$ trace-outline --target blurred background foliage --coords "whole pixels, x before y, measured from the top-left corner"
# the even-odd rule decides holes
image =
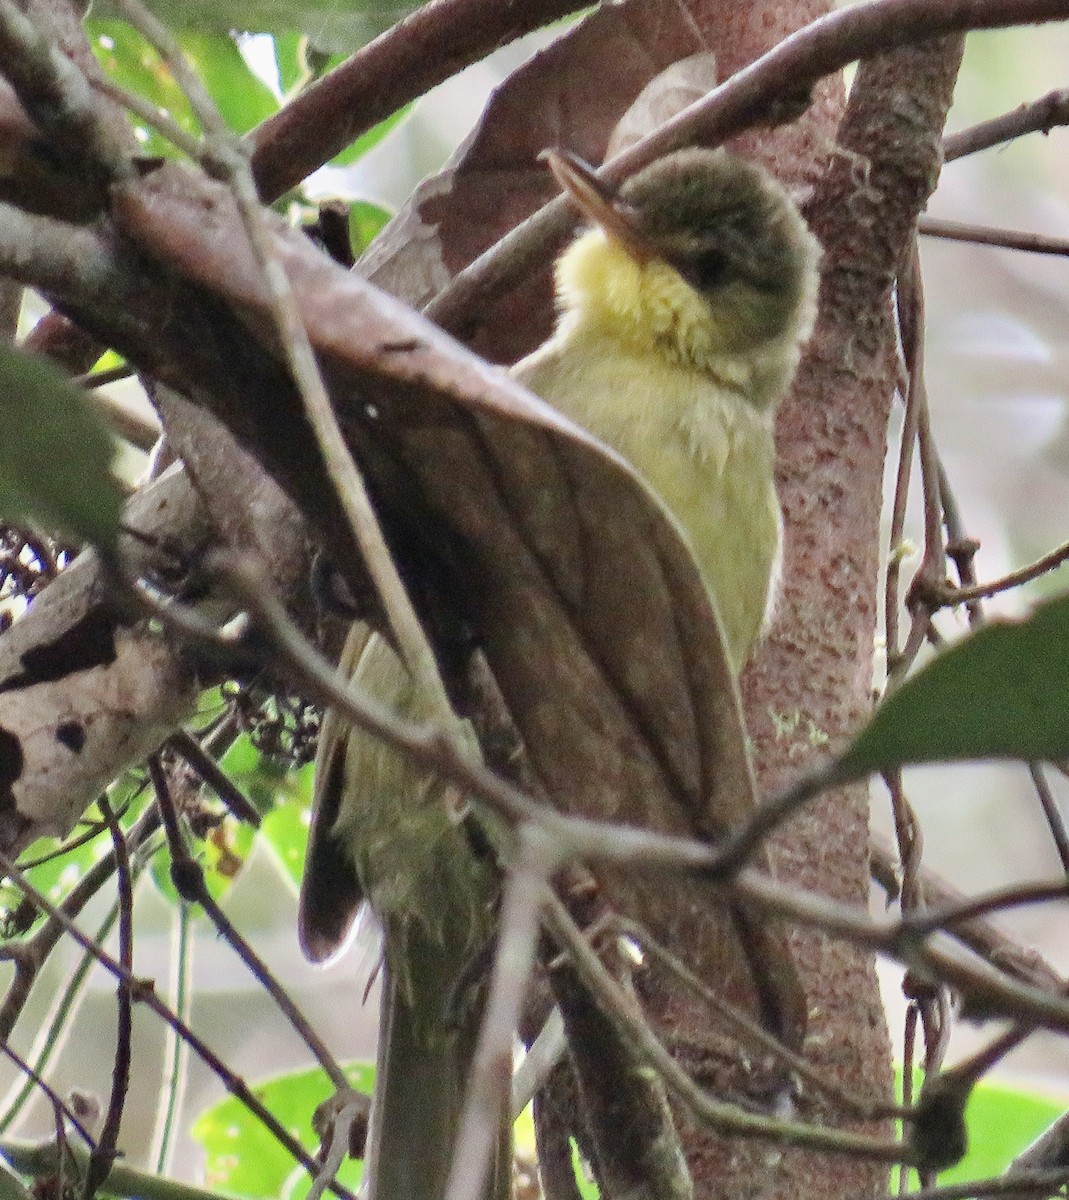
[[[987,580],[1024,565],[1069,539],[1069,259],[930,239],[921,242],[926,308],[926,370],[934,433],[970,535],[982,543],[976,561],[978,579]],[[1059,875],[1061,868],[1024,765],[978,765],[908,769],[904,781],[925,835],[925,863],[966,891]],[[952,220],[1064,237],[1069,229],[1069,130],[1057,129],[947,164],[928,212]],[[1058,23],[1043,30],[1025,28],[970,34],[948,127],[949,134],[1065,87],[1069,29]],[[1039,1036],[1030,1039],[1002,1066],[1003,1075],[1063,1097],[1069,1092],[1069,1047],[1060,1039]],[[1034,945],[1061,974],[1069,973],[1069,944],[1064,935],[1064,915],[1052,905],[1001,913],[997,922],[1025,943]],[[984,605],[990,615],[1020,616],[1035,600],[1067,591],[1066,567]],[[890,834],[890,817],[882,787],[873,784],[874,827]],[[897,971],[885,971],[893,1031],[902,1004]],[[1051,770],[1047,775],[1064,820],[1069,814],[1069,783]],[[977,1030],[960,1024],[953,1038],[951,1060],[973,1042]],[[911,490],[911,530],[916,545],[923,541],[917,485]],[[964,620],[943,614],[936,622],[949,637],[964,632]]]

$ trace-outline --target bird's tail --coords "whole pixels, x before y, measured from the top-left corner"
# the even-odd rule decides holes
[[[454,1155],[458,1152],[457,1137],[481,1020],[482,1004],[467,1003],[457,1013],[442,1012],[433,1026],[407,1003],[402,990],[387,975],[384,985],[375,1100],[365,1170],[368,1200],[443,1200]],[[512,1149],[510,1113],[503,1107],[483,1200],[507,1200],[511,1190]],[[446,1007],[454,1007],[447,998]]]

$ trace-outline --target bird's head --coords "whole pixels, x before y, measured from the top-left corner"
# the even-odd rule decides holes
[[[814,313],[819,247],[784,187],[763,169],[721,150],[693,148],[672,153],[636,173],[618,188],[601,180],[580,158],[550,150],[545,157],[565,192],[599,230],[617,262],[614,269],[603,272],[610,293],[604,302],[623,310],[630,309],[642,326],[680,346],[682,356],[700,360],[704,355],[745,355],[801,344],[810,332]],[[562,296],[567,307],[569,290],[577,296],[593,278],[582,263],[563,256],[560,275]],[[576,260],[583,259],[582,238],[576,245]]]

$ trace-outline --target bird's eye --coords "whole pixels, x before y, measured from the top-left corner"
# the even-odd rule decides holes
[[[723,285],[727,280],[730,270],[730,261],[720,249],[710,248],[693,257],[688,256],[679,268],[680,272],[689,283],[699,291],[713,290]]]

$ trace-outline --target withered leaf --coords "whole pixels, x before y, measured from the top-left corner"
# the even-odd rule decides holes
[[[276,254],[288,274],[343,427],[408,572],[443,579],[489,662],[545,791],[559,809],[676,833],[713,837],[745,820],[755,800],[735,691],[714,613],[686,544],[660,502],[619,457],[397,301],[336,266],[302,237],[271,219]],[[223,306],[235,320],[226,349],[236,361],[251,361],[241,336],[259,342],[264,360],[276,354],[265,287],[227,191],[170,164],[119,194],[116,208],[124,233],[185,278],[202,308]],[[687,897],[632,870],[615,877],[612,893],[676,945],[688,947],[728,996],[751,1007],[779,1007],[784,1027],[802,1023],[789,961],[766,928],[749,928],[741,954],[725,911],[709,885],[686,884]],[[358,571],[344,527],[293,391],[262,367],[255,388],[222,390],[206,377],[194,389],[258,454],[304,507],[345,570]],[[176,315],[153,335],[174,340],[189,317]],[[165,372],[175,370],[156,342],[152,356]],[[146,348],[126,342],[121,348],[133,359]]]
[[[421,306],[452,277],[511,228],[556,195],[556,187],[538,156],[547,147],[565,147],[592,163],[600,163],[620,118],[653,77],[680,59],[709,49],[700,30],[709,27],[710,0],[684,0],[672,5],[626,0],[599,7],[509,76],[491,95],[479,124],[442,171],[424,181],[370,250],[366,274],[380,286]],[[494,361],[514,361],[543,340],[551,324],[546,277],[535,278],[501,298],[492,311],[481,315],[472,345]]]

